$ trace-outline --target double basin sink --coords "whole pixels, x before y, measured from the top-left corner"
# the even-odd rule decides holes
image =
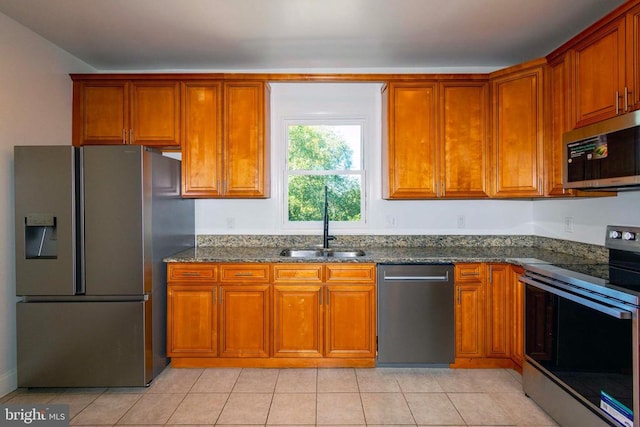
[[[355,258],[365,256],[365,251],[358,249],[323,248],[299,249],[292,249],[288,248],[281,251],[279,256],[293,258]]]

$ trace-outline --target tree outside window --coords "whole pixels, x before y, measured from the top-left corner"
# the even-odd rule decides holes
[[[362,124],[303,124],[297,123],[288,125],[287,132],[288,147],[287,166],[287,218],[289,222],[319,221],[323,220],[324,198],[324,187],[328,186],[328,205],[330,221],[352,222],[363,222],[363,199],[364,177],[362,154]]]

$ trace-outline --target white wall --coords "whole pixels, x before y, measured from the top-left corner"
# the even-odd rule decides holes
[[[197,200],[196,205],[196,230],[198,234],[318,234],[322,232],[321,224],[309,229],[288,229],[283,226],[282,180],[284,165],[284,130],[282,124],[283,119],[302,114],[312,117],[324,117],[337,114],[365,118],[369,126],[365,148],[365,156],[368,163],[366,197],[369,215],[365,226],[346,228],[332,227],[332,233],[337,234],[533,234],[532,202],[527,200],[502,200],[456,201],[439,200],[423,201],[390,201],[381,199],[381,97],[379,84],[330,84],[316,83],[296,84],[278,83],[272,85],[271,98],[272,198],[264,200]],[[458,228],[458,216],[464,216],[464,228]]]
[[[603,245],[605,236],[606,225],[625,225],[640,226],[640,191],[620,192],[617,197],[558,200],[539,200],[534,202],[533,210],[534,234],[542,236],[594,244]],[[567,231],[565,223],[567,217],[573,224],[573,231]]]
[[[16,388],[15,295],[13,188],[13,146],[37,144],[71,144],[71,118],[72,84],[68,74],[78,72],[95,72],[93,69],[6,16],[0,13],[0,88],[0,169],[0,208],[0,397]]]

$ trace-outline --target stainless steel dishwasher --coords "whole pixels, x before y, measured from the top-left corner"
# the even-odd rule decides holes
[[[378,320],[377,332],[378,340],[378,351],[377,366],[428,365],[439,365],[446,366],[454,361],[455,338],[454,333],[454,299],[453,264],[379,264],[378,269],[378,290],[377,294]]]

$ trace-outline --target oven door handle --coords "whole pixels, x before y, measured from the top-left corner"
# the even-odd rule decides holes
[[[519,280],[525,283],[553,294],[591,308],[615,318],[620,319],[632,319],[632,314],[628,311],[622,310],[586,299],[581,297],[547,285],[524,276],[520,276]]]

